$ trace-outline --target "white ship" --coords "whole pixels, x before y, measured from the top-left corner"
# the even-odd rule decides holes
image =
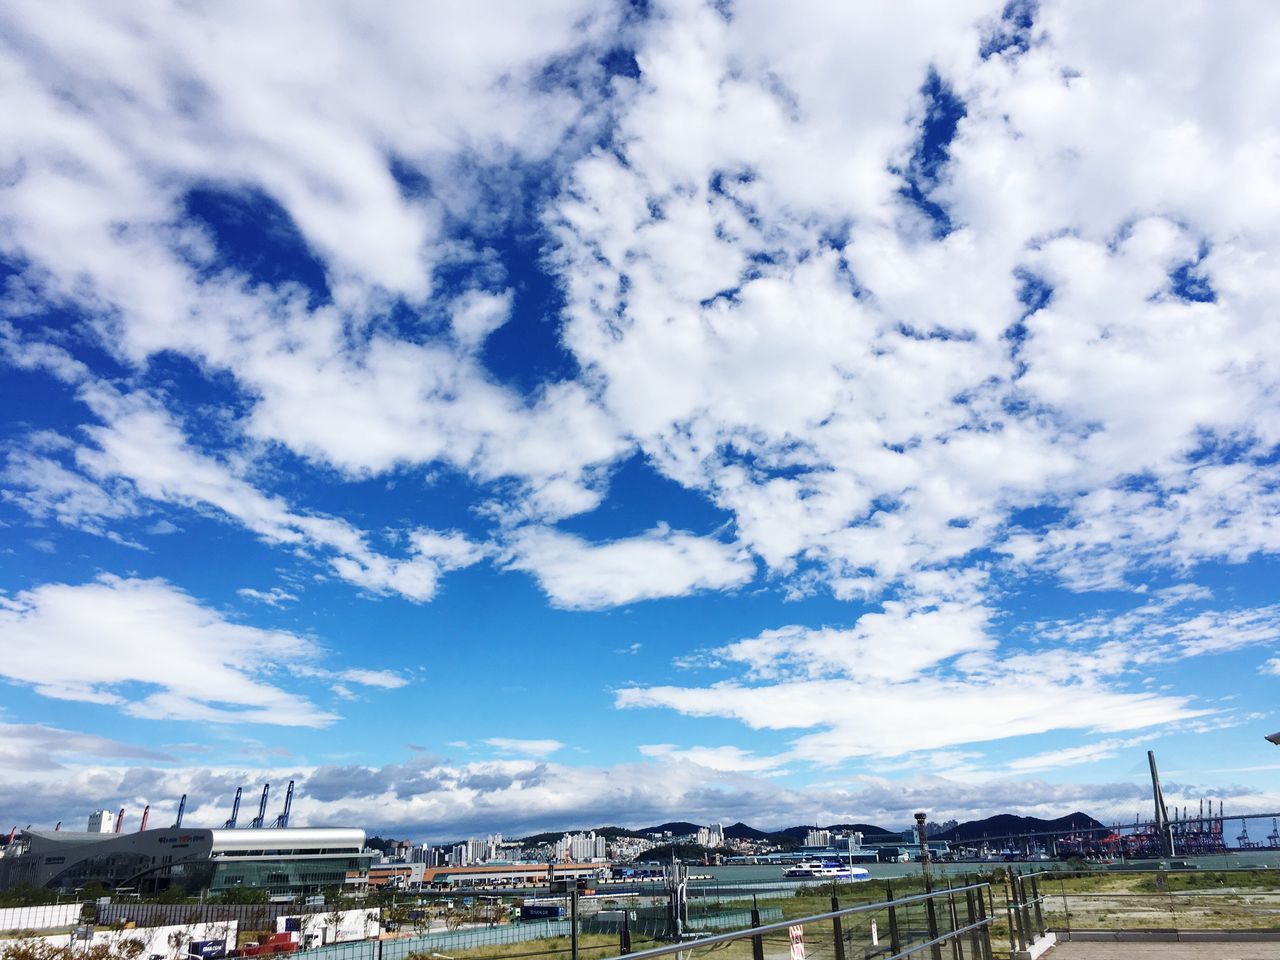
[[[785,878],[800,879],[840,880],[853,882],[870,880],[869,871],[835,862],[815,861],[802,862],[786,868],[783,874]]]

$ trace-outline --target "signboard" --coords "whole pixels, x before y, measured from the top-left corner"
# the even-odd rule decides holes
[[[803,925],[797,924],[789,927],[790,943],[790,956],[791,960],[806,960],[806,955],[804,939],[804,929]]]
[[[194,941],[189,944],[188,953],[189,957],[204,960],[216,960],[225,956],[226,950],[226,939],[221,939],[202,941]]]

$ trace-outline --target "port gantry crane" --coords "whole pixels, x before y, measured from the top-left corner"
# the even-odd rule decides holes
[[[250,824],[250,828],[262,828],[264,825],[265,815],[268,799],[270,786],[269,782],[264,784],[264,788],[262,793],[257,817],[252,820]]]
[[[242,788],[238,787],[234,798],[231,816],[223,825],[225,829],[235,829],[241,801]]]

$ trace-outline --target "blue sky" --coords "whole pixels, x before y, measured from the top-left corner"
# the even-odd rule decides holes
[[[1170,13],[1159,5],[949,3],[900,6],[558,2],[531,9],[369,11],[357,4],[123,10],[15,2],[0,17],[0,285],[0,760],[0,808],[20,823],[73,822],[100,806],[170,813],[185,792],[192,822],[221,822],[237,785],[298,780],[297,822],[353,823],[425,839],[679,818],[770,826],[855,819],[899,826],[921,807],[938,818],[1082,810],[1125,821],[1148,807],[1144,750],[1158,751],[1171,804],[1214,796],[1235,812],[1277,809],[1279,762],[1261,736],[1278,726],[1280,494],[1280,291],[1274,50],[1280,19],[1253,4]]]

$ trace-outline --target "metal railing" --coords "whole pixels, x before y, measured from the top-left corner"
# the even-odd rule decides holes
[[[1007,894],[1006,898],[1009,923],[1010,954],[1022,950],[1029,950],[1036,940],[1043,938],[1047,935],[1044,912],[1044,905],[1047,898],[1039,890],[1038,878],[1044,874],[1021,874],[1011,871],[1007,876]]]
[[[1233,874],[1245,879],[1256,871],[1237,869],[1213,870],[1152,870],[1096,871],[1047,870],[1010,877],[1010,915],[1011,937],[1023,937],[1023,932],[1052,930],[1070,937],[1074,925],[1078,931],[1167,929],[1272,931],[1280,929],[1280,878],[1264,885],[1232,883]],[[1067,889],[1068,882],[1081,878],[1101,880],[1141,879],[1151,881],[1146,889]]]
[[[95,905],[96,922],[104,924],[111,923],[132,922],[141,927],[235,920],[247,929],[272,927],[278,917],[299,916],[331,913],[337,910],[361,909],[361,906],[338,906],[287,904],[232,904],[207,902],[172,904],[138,901],[112,901]],[[375,906],[367,908],[375,912],[379,908]]]
[[[987,906],[992,902],[988,883],[974,883],[897,898],[882,901],[841,908],[833,895],[831,911],[792,920],[762,924],[726,933],[684,940],[676,944],[621,954],[628,960],[655,960],[675,955],[691,960],[695,951],[716,949],[749,940],[753,960],[770,960],[785,957],[791,960],[852,960],[856,957],[895,960],[924,954],[933,960],[966,960],[966,945],[969,960],[992,960],[990,930],[993,918]],[[886,925],[882,936],[880,922]]]

